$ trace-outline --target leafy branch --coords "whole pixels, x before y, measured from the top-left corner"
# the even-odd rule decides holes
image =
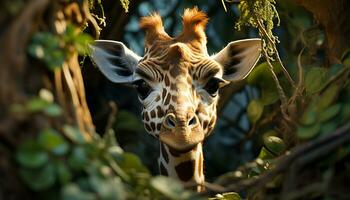
[[[240,30],[241,26],[251,26],[258,29],[259,34],[262,38],[262,51],[265,58],[269,66],[270,71],[275,82],[282,105],[282,113],[287,104],[287,98],[284,91],[274,71],[274,68],[271,62],[276,60],[280,66],[285,76],[294,89],[295,88],[295,84],[282,62],[277,49],[276,45],[279,41],[277,36],[273,35],[272,31],[275,25],[274,19],[277,19],[277,27],[280,23],[280,19],[277,11],[275,5],[276,2],[273,0],[242,0],[238,6],[241,13],[240,18],[235,27]]]

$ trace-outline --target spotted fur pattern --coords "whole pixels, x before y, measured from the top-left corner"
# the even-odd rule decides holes
[[[204,191],[204,184],[203,155],[202,146],[205,139],[213,131],[217,117],[216,109],[218,101],[218,89],[230,82],[244,79],[251,71],[260,56],[260,39],[255,39],[232,42],[218,53],[212,56],[208,56],[206,44],[205,26],[208,20],[206,14],[196,8],[185,10],[183,17],[183,32],[176,37],[170,37],[164,30],[161,18],[157,13],[140,19],[140,27],[146,32],[145,43],[145,53],[143,57],[138,56],[120,42],[103,40],[97,41],[93,47],[91,56],[104,75],[110,80],[116,83],[132,83],[141,82],[147,87],[145,93],[139,99],[142,105],[142,119],[146,131],[160,141],[159,169],[161,174],[179,179],[187,187],[200,191]]]

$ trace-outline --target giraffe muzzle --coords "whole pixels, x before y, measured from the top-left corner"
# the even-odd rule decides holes
[[[204,135],[202,127],[200,125],[198,117],[194,113],[190,112],[180,112],[184,115],[176,115],[173,113],[168,113],[164,118],[162,126],[160,133],[160,140],[169,146],[177,150],[181,150],[188,149],[203,141],[204,139]]]
[[[188,119],[185,120],[177,119],[174,114],[171,113],[166,115],[163,122],[163,126],[164,126],[168,129],[173,130],[171,129],[176,129],[177,127],[186,126],[186,125],[190,128],[195,127],[198,123],[198,117],[195,115],[194,115]]]

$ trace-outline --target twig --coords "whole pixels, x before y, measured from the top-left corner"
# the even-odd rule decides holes
[[[350,67],[346,66],[344,66],[337,74],[331,77],[325,85],[324,88],[326,88],[332,83],[338,80],[339,80],[340,77],[345,75],[346,78],[349,75]]]
[[[213,191],[220,192],[220,193],[225,191],[225,187],[222,186],[218,184],[206,182],[204,184],[205,188],[211,190],[209,191]]]
[[[269,35],[266,30],[262,24],[260,20],[256,19],[256,21],[259,27],[259,30],[263,32],[264,36],[268,39],[272,46],[273,46],[274,52],[276,54],[277,60],[281,67],[283,72],[287,79],[294,88],[295,88],[295,84],[293,80],[284,66],[281,60],[276,46],[275,43]]]
[[[287,99],[282,87],[281,86],[277,77],[275,73],[274,72],[272,63],[270,62],[270,58],[269,58],[266,50],[264,49],[263,48],[263,52],[267,62],[269,66],[270,71],[275,82],[279,96],[282,103],[282,106],[285,106],[287,103]]]
[[[227,11],[227,10],[224,0],[221,0],[223,7],[225,11],[226,13]]]
[[[302,65],[301,61],[301,57],[305,49],[305,47],[299,52],[297,60],[298,76],[298,81],[297,86],[294,91],[292,96],[289,100],[289,104],[293,104],[302,93],[304,89],[304,74]]]
[[[305,49],[305,46],[300,52],[298,56],[297,62],[298,72],[298,81],[297,88],[295,90],[295,94],[292,96],[296,95],[297,96],[301,91],[303,87],[304,83],[304,74],[302,65],[301,61],[301,57]]]
[[[303,144],[293,149],[288,153],[286,155],[275,160],[275,168],[263,174],[256,179],[248,179],[239,181],[237,184],[230,185],[225,188],[224,192],[234,191],[238,192],[243,190],[252,189],[251,191],[253,192],[266,185],[266,183],[273,179],[278,175],[286,171],[290,167],[292,163],[296,162],[297,159],[302,164],[306,164],[316,159],[328,154],[338,147],[342,145],[347,142],[350,142],[350,133],[349,135],[350,127],[350,122],[341,127],[331,134],[321,137]],[[223,192],[222,190],[214,192]]]

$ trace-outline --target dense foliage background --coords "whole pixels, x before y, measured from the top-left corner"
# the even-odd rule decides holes
[[[7,0],[0,3],[0,112],[0,199],[241,199],[349,199],[348,184],[350,177],[350,85],[350,18],[348,1],[292,0],[276,2],[272,0],[208,1],[141,1],[83,0],[79,1],[61,0],[52,1],[48,0]],[[166,31],[171,35],[175,35],[181,31],[181,15],[184,8],[197,6],[211,17],[206,31],[208,39],[208,51],[213,54],[231,41],[244,38],[261,37],[264,41],[263,58],[245,81],[232,84],[221,91],[221,101],[219,107],[219,121],[214,133],[204,145],[206,169],[207,191],[202,194],[195,194],[182,188],[177,182],[157,175],[158,142],[145,133],[139,115],[140,109],[136,94],[131,87],[109,83],[88,59],[88,44],[97,38],[123,41],[132,49],[142,55],[144,34],[139,30],[138,19],[156,10],[163,16]]]

